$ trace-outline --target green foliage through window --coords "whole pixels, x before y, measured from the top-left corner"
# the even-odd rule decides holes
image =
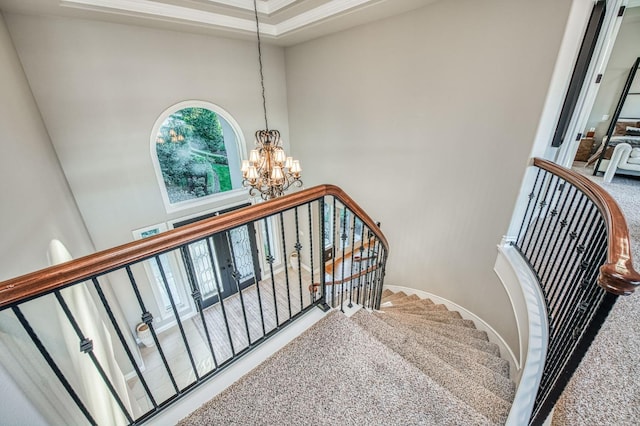
[[[167,117],[160,128],[156,137],[156,150],[162,174],[170,203],[175,203],[227,191],[233,189],[229,168],[229,164],[221,120],[215,112],[205,108],[195,107],[181,109]]]

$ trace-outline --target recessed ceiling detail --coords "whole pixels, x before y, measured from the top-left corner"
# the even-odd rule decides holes
[[[255,35],[254,0],[0,0],[0,12],[60,16],[120,23],[246,39]],[[439,0],[257,0],[257,9],[260,16],[260,32],[268,42],[286,46],[419,8]]]
[[[62,0],[61,5],[69,7],[90,8],[97,8],[102,11],[112,11],[117,13],[138,14],[163,18],[171,18],[243,31],[255,31],[255,21],[251,18],[246,19],[208,11],[149,0]],[[377,2],[373,0],[332,0],[311,9],[306,10],[290,18],[274,24],[260,23],[260,29],[261,33],[272,37],[276,37],[348,11],[356,7]],[[258,5],[258,12],[265,14],[270,14],[295,3],[300,3],[300,0],[259,0]],[[253,0],[209,0],[211,4],[237,7],[253,11]]]

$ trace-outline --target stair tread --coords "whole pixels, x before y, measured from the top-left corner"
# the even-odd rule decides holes
[[[390,296],[395,293],[394,292],[388,289],[384,289],[382,293],[381,297],[383,300],[387,297]]]
[[[488,336],[486,332],[478,329],[448,324],[431,320],[424,315],[385,310],[383,311],[377,311],[393,317],[402,323],[405,324],[418,327],[428,327],[436,332],[450,336],[457,339],[461,339],[465,340],[471,338],[487,342],[489,341]]]
[[[486,332],[472,328],[430,320],[418,314],[411,314],[396,312],[385,312],[385,314],[393,316],[401,322],[418,326],[429,327],[435,332],[460,341],[467,341],[468,344],[480,349],[490,352],[499,357],[499,346],[489,342]],[[470,336],[474,340],[467,340]]]
[[[385,321],[382,314],[375,316],[387,323],[387,331],[393,330],[407,339],[416,342],[426,351],[436,356],[475,382],[485,387],[505,400],[512,400],[515,393],[515,386],[510,379],[482,364],[486,360],[491,360],[497,357],[445,338],[432,334],[425,330],[419,333],[406,328],[389,318]],[[377,323],[377,327],[381,327],[381,323]]]
[[[447,336],[436,333],[433,329],[403,323],[394,317],[387,314],[375,313],[376,317],[384,321],[409,335],[414,336],[418,342],[429,347],[434,344],[443,346],[453,352],[453,359],[457,359],[457,354],[464,354],[478,364],[509,380],[509,362],[491,353],[478,349],[464,341],[453,339]],[[439,350],[438,356],[447,354]],[[441,349],[437,346],[435,349]]]
[[[403,298],[399,299],[393,299],[381,304],[387,307],[392,307],[396,308],[416,306],[421,306],[426,309],[435,310],[442,310],[447,311],[448,309],[445,305],[441,304],[436,304],[430,299],[414,299]]]
[[[499,423],[505,423],[511,405],[510,401],[500,396],[469,378],[459,371],[433,354],[424,350],[422,346],[417,342],[400,334],[382,320],[365,311],[359,311],[350,318],[371,335],[399,354],[457,397],[483,415],[493,421]],[[509,394],[508,390],[504,390],[503,394]]]
[[[389,296],[383,298],[382,301],[384,302],[402,299],[408,297],[407,294],[401,291],[401,292],[394,293]]]
[[[392,306],[381,306],[379,311],[384,311],[404,313],[410,313],[414,312],[429,318],[442,318],[463,319],[459,312],[455,311],[446,310],[438,309],[431,309],[419,310],[411,308],[407,309],[406,306],[398,307],[394,305]]]

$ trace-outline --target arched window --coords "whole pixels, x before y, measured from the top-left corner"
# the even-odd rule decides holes
[[[242,187],[242,176],[240,171],[241,155],[240,147],[245,147],[239,127],[233,118],[221,108],[211,103],[200,101],[185,101],[170,107],[159,117],[154,126],[151,137],[152,156],[167,211],[173,211],[212,201],[212,197],[220,197],[222,193],[229,195]]]

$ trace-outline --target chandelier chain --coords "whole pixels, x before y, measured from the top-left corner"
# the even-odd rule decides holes
[[[265,129],[256,131],[256,147],[250,151],[248,159],[243,159],[241,169],[243,179],[242,185],[249,188],[249,196],[254,197],[259,196],[264,200],[269,200],[283,195],[292,186],[302,187],[300,162],[286,155],[280,137],[280,132],[276,130],[269,130],[268,125],[262,55],[259,18],[257,7],[257,0],[253,0],[256,26],[260,80],[262,92],[262,99],[265,122]]]
[[[254,0],[254,7],[256,27],[257,38],[258,54],[259,67],[260,79],[262,94],[263,108],[265,123],[265,129],[268,130],[269,129],[268,124],[266,104],[265,88],[264,79],[262,59],[261,44],[260,34],[258,13],[257,8],[257,0]]]

